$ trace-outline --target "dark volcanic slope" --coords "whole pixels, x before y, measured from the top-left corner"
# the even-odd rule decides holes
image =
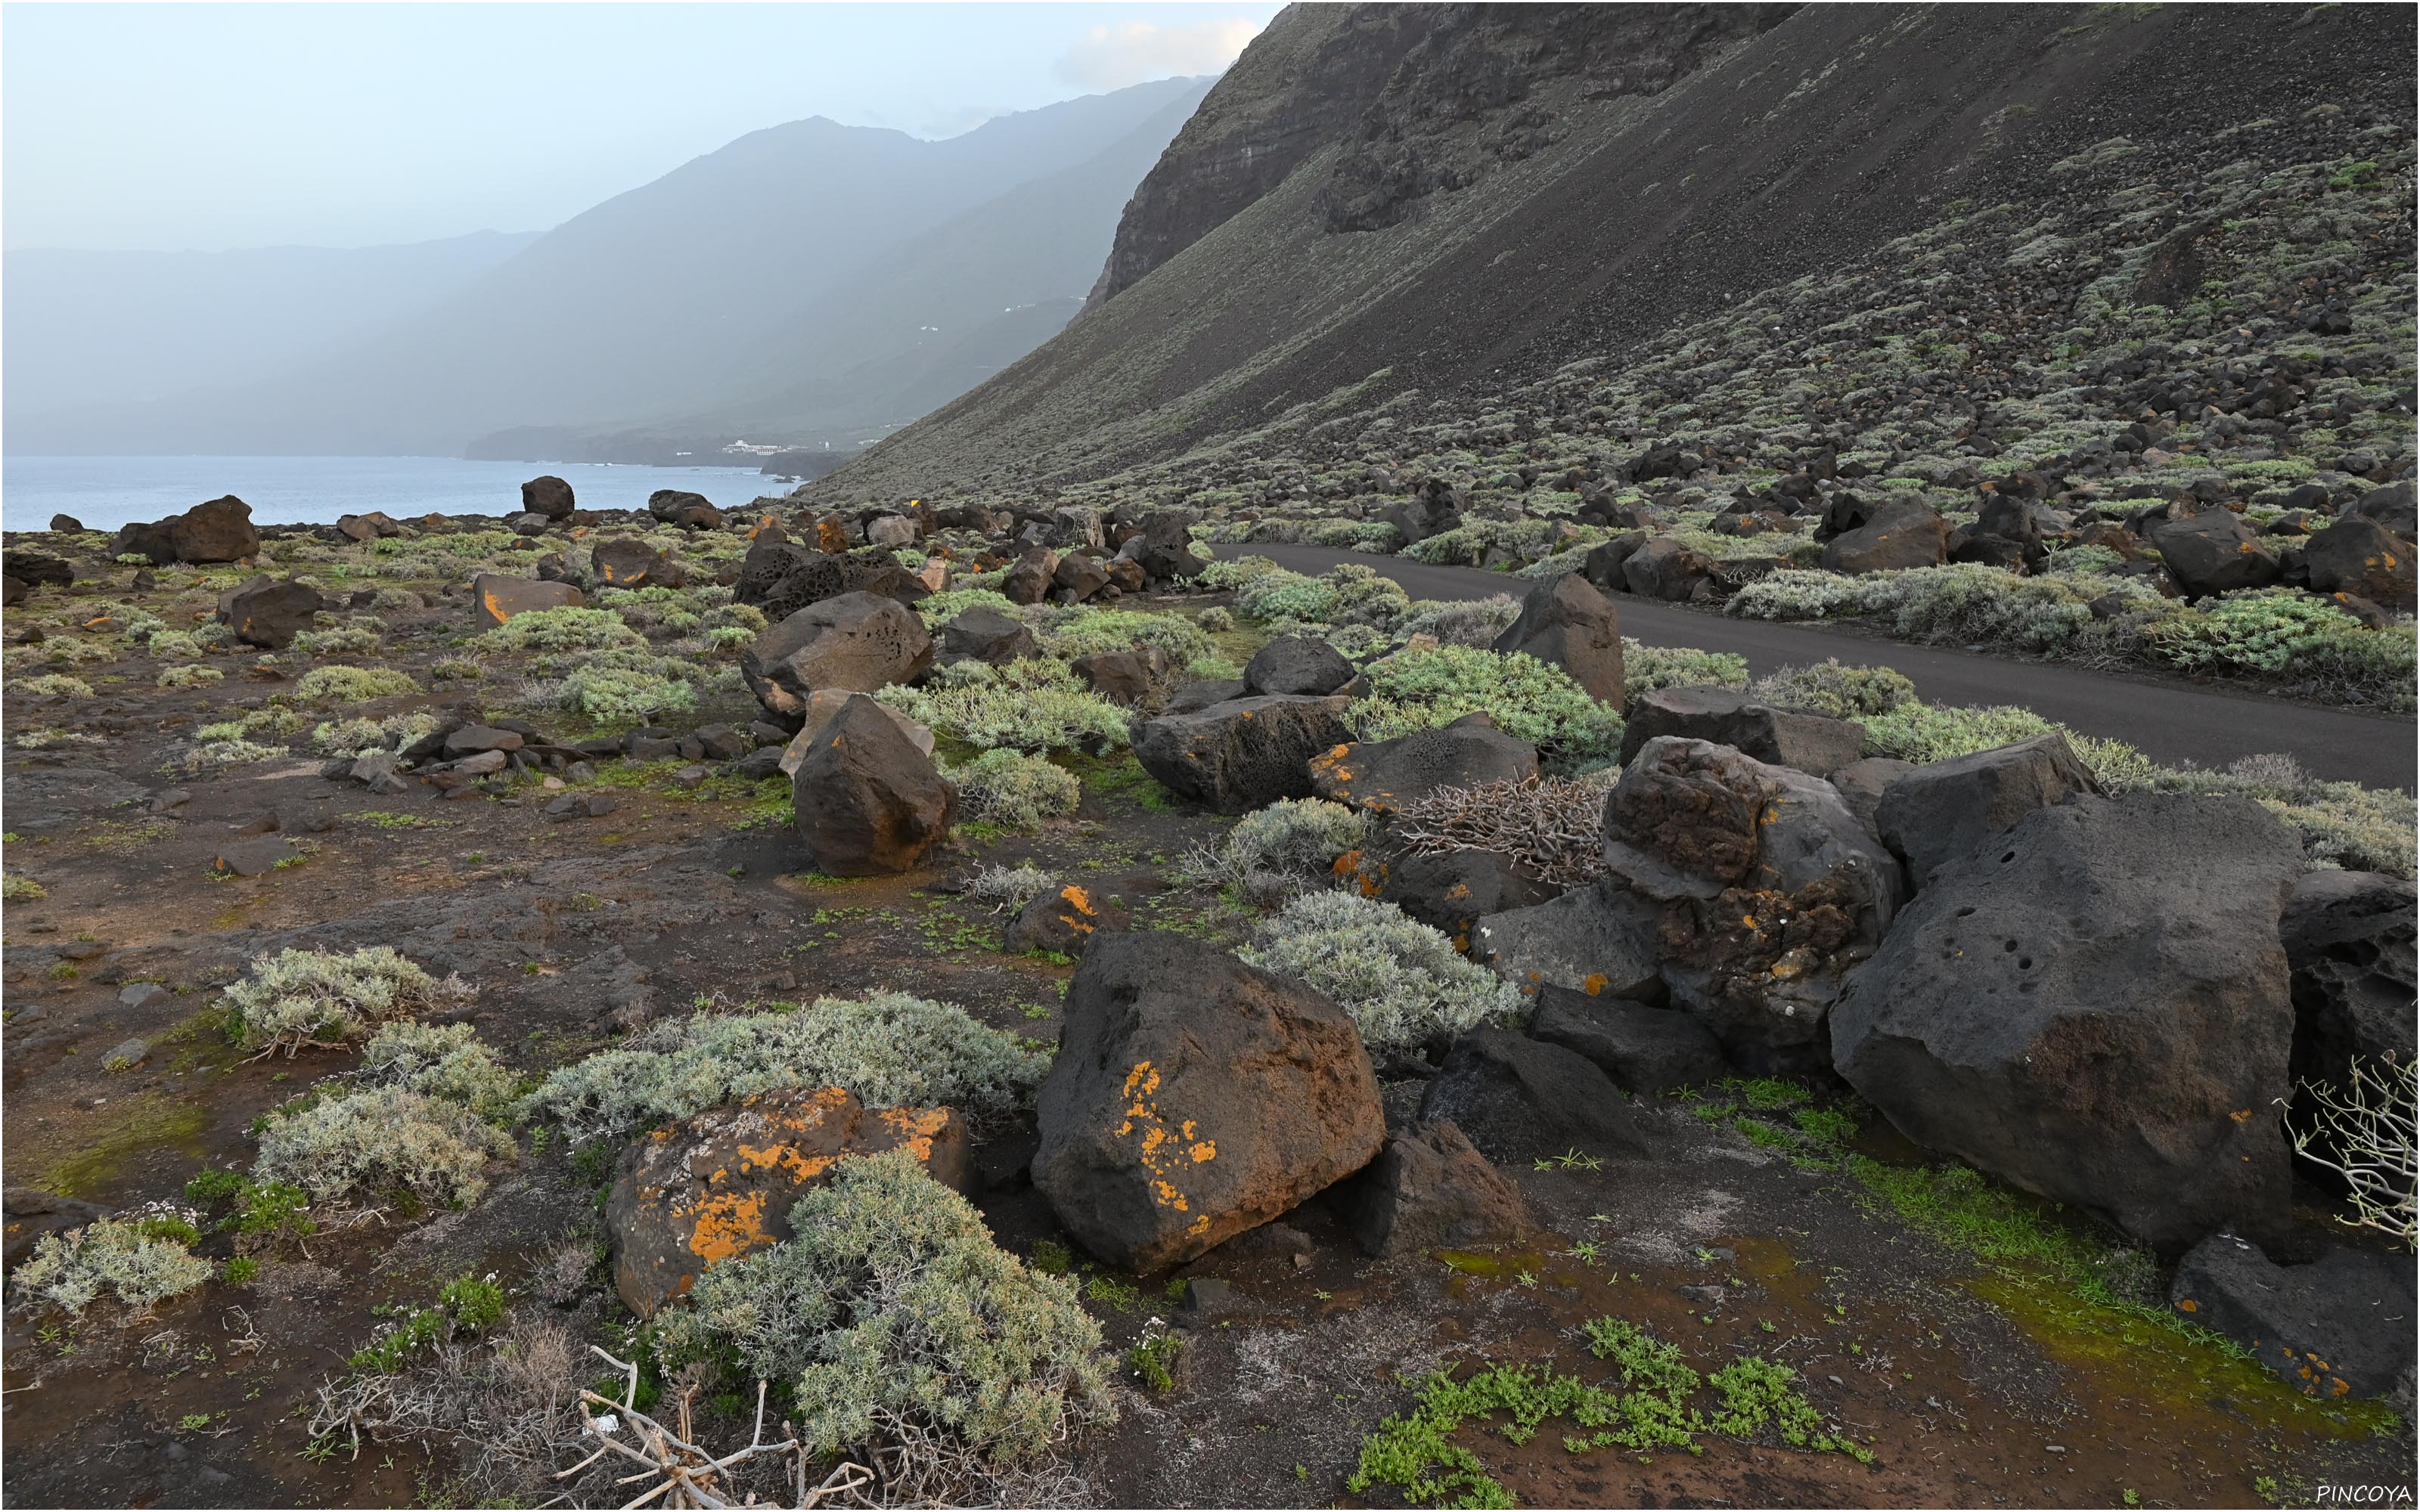
[[[1365,409],[1394,394],[1496,392],[1587,357],[1610,359],[1672,327],[1811,273],[1858,267],[1889,240],[1943,220],[1964,203],[2064,207],[2080,187],[2061,170],[2089,149],[2122,139],[2135,177],[2205,172],[2228,161],[2230,131],[2349,134],[2371,118],[2409,120],[2414,30],[2409,8],[1969,7],[1809,7],[1750,37],[1771,15],[1730,10],[1736,39],[1699,8],[1473,8],[1412,49],[1350,126],[1306,151],[1335,113],[1309,102],[1335,30],[1386,21],[1386,9],[1287,11],[1203,102],[1205,121],[1258,123],[1219,135],[1188,126],[1126,212],[1104,287],[1151,270],[1005,374],[892,439],[826,486],[867,496],[1099,475],[1252,425],[1310,401]],[[1233,160],[1265,140],[1295,161],[1280,183],[1229,212],[1260,187]],[[2055,266],[2027,271],[2043,300],[2072,301],[2087,275],[2063,287]]]

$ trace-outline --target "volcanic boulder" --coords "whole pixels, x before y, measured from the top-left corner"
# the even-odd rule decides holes
[[[1326,641],[1307,636],[1290,635],[1274,638],[1257,652],[1244,669],[1243,679],[1247,689],[1252,694],[1325,695],[1334,692],[1355,677],[1355,668]]]
[[[2034,810],[2055,805],[2074,794],[2102,792],[2098,779],[2070,748],[2064,734],[2055,732],[1915,768],[1890,784],[1876,811],[1876,827],[1886,844],[1907,861],[1909,878],[1918,887],[1938,865],[1967,856]]]
[[[1388,812],[1405,801],[1441,789],[1537,778],[1540,767],[1535,747],[1479,720],[1468,719],[1384,741],[1350,743],[1325,751],[1311,762],[1311,779],[1320,797],[1375,812]]]
[[[942,667],[969,659],[997,666],[1035,655],[1038,643],[1028,625],[993,606],[978,604],[962,610],[940,627],[936,662]]]
[[[2336,1248],[2309,1265],[2280,1266],[2253,1242],[2220,1232],[2195,1245],[2179,1263],[2171,1289],[2171,1304],[2183,1318],[2235,1339],[2291,1387],[2325,1400],[2408,1392],[2414,1368],[2414,1273],[2409,1257]]]
[[[2237,514],[2224,508],[2211,508],[2186,518],[2150,522],[2148,532],[2167,569],[2190,599],[2262,586],[2277,580],[2280,564]]]
[[[1544,1043],[1506,1029],[1486,1026],[1460,1036],[1425,1095],[1419,1111],[1422,1120],[1450,1119],[1492,1160],[1511,1162],[1578,1149],[1597,1156],[1642,1153],[1647,1142],[1628,1102],[1596,1064],[1562,1046]]]
[[[1231,1236],[1267,1222],[1370,1163],[1386,1134],[1373,1068],[1352,1020],[1334,1003],[1300,981],[1260,972],[1210,946],[1167,931],[1097,936],[1069,984],[1060,1050],[1039,1092],[1033,1180],[1065,1227],[1090,1252],[1126,1270],[1152,1270],[1198,1257]]]
[[[1853,575],[1941,564],[1947,558],[1947,527],[1935,511],[1920,501],[1906,500],[1880,504],[1867,522],[1829,540],[1822,553],[1821,563],[1825,569]]]
[[[1757,760],[1821,776],[1858,760],[1865,738],[1864,727],[1856,722],[1802,711],[1772,707],[1741,691],[1714,687],[1686,687],[1645,690],[1629,703],[1622,740],[1621,761],[1627,765],[1651,739],[1670,734],[1731,747]]]
[[[245,643],[275,650],[289,645],[297,634],[313,626],[315,614],[327,606],[318,590],[291,579],[280,580],[262,574],[221,595],[215,617]]]
[[[761,704],[777,716],[802,716],[809,697],[817,689],[841,688],[862,693],[918,677],[932,664],[934,645],[919,615],[890,597],[857,591],[809,605],[759,634],[742,655],[741,672]]]
[[[1624,700],[1624,663],[1618,611],[1601,592],[1578,573],[1566,573],[1530,591],[1524,598],[1518,619],[1497,638],[1491,649],[1499,654],[1522,653],[1562,670],[1599,702],[1620,709]]]
[[[641,539],[626,537],[599,543],[591,551],[591,567],[599,585],[629,589],[650,586],[677,587],[686,582],[686,573],[667,556]]]
[[[1728,1070],[1720,1043],[1699,1020],[1684,1011],[1658,1008],[1628,998],[1593,995],[1548,984],[1538,989],[1536,1011],[1529,1030],[1532,1038],[1573,1050],[1594,1063],[1622,1088],[1639,1096],[1657,1095],[1677,1088],[1706,1084],[1721,1078]]]
[[[1339,697],[1264,695],[1231,700],[1191,714],[1165,716],[1140,724],[1132,741],[1136,758],[1147,772],[1170,790],[1227,814],[1244,813],[1282,798],[1310,796],[1313,791],[1310,764],[1312,757],[1349,741],[1350,734],[1340,718],[1346,701]]]
[[[867,1111],[855,1094],[840,1088],[775,1089],[710,1109],[640,1135],[621,1156],[604,1212],[618,1294],[643,1319],[681,1295],[711,1266],[790,1238],[789,1211],[800,1195],[830,1180],[835,1167],[849,1158],[907,1146],[938,1181],[971,1196],[971,1167],[965,1124],[952,1109],[900,1107]]]
[[[559,608],[582,608],[587,604],[583,593],[570,583],[487,574],[475,576],[473,585],[473,594],[483,613],[495,624],[502,625],[518,614]]]
[[[260,535],[251,522],[249,505],[231,494],[198,505],[181,514],[154,522],[130,524],[120,529],[112,550],[118,555],[142,554],[155,565],[228,563],[252,557],[259,548]]]
[[[1529,1214],[1516,1188],[1480,1151],[1453,1122],[1442,1119],[1417,1123],[1391,1133],[1376,1160],[1339,1190],[1338,1201],[1358,1247],[1373,1257],[1390,1258],[1515,1238],[1529,1225]]]
[[[793,775],[793,799],[797,829],[821,872],[843,877],[908,872],[947,833],[955,810],[956,791],[883,707],[872,699],[858,694],[822,726]]]
[[[566,481],[556,475],[541,475],[523,483],[520,488],[523,512],[540,515],[551,519],[560,520],[571,515],[576,507],[575,491]]]
[[[2256,1239],[2288,1216],[2288,1154],[2273,1106],[2287,1091],[2292,1020],[2278,916],[2303,866],[2301,842],[2256,803],[2200,795],[2138,795],[2117,800],[2086,795],[2025,814],[2005,837],[1936,871],[1832,1011],[1832,1047],[1838,1071],[1910,1137],[2045,1196],[2103,1213],[2127,1232],[2174,1254],[2230,1223]]]
[[[2323,594],[2350,594],[2393,609],[2410,611],[2415,601],[2414,548],[2375,521],[2359,515],[2350,515],[2310,535],[2303,552],[2312,591]]]

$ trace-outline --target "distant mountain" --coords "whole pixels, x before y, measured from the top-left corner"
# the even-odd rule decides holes
[[[27,249],[0,254],[0,287],[7,301],[0,338],[10,413],[167,396],[200,386],[260,380],[338,341],[381,328],[448,298],[531,245],[539,234],[487,232],[414,244],[343,249],[291,246],[206,253]]]
[[[1080,298],[1098,268],[1125,198],[1207,87],[1207,80],[1168,80],[1001,118],[940,143],[815,118],[757,131],[582,213],[427,304],[275,370],[136,402],[56,406],[9,370],[7,443],[11,451],[459,454],[501,431],[569,439],[633,430],[710,442],[741,420],[780,430],[748,439],[804,444],[833,438],[810,427],[899,424],[1007,363],[1055,331],[1065,316],[1017,318],[1017,308]]]

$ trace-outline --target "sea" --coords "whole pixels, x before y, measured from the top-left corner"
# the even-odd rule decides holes
[[[0,457],[0,527],[9,531],[44,531],[54,515],[66,513],[91,530],[111,531],[129,522],[153,520],[230,493],[249,503],[256,524],[332,523],[343,515],[381,511],[398,519],[435,513],[504,515],[519,512],[521,483],[549,472],[569,482],[581,508],[642,509],[651,492],[669,487],[698,493],[724,509],[786,491],[791,485],[750,468],[477,461],[428,456],[78,456],[11,455]]]

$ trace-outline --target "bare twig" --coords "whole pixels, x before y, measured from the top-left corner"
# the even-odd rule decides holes
[[[2284,1121],[2298,1154],[2345,1180],[2354,1214],[2347,1223],[2384,1233],[2408,1246],[2415,1243],[2415,1194],[2420,1192],[2420,1172],[2415,1172],[2415,1135],[2420,1135],[2420,1061],[2403,1066],[2391,1052],[2383,1057],[2384,1070],[2356,1055],[2349,1062],[2348,1088],[2340,1095],[2333,1086],[2305,1080],[2299,1084],[2318,1106],[2311,1127],[2296,1130],[2289,1113]],[[2291,1107],[2288,1100],[2279,1099],[2279,1106]]]

